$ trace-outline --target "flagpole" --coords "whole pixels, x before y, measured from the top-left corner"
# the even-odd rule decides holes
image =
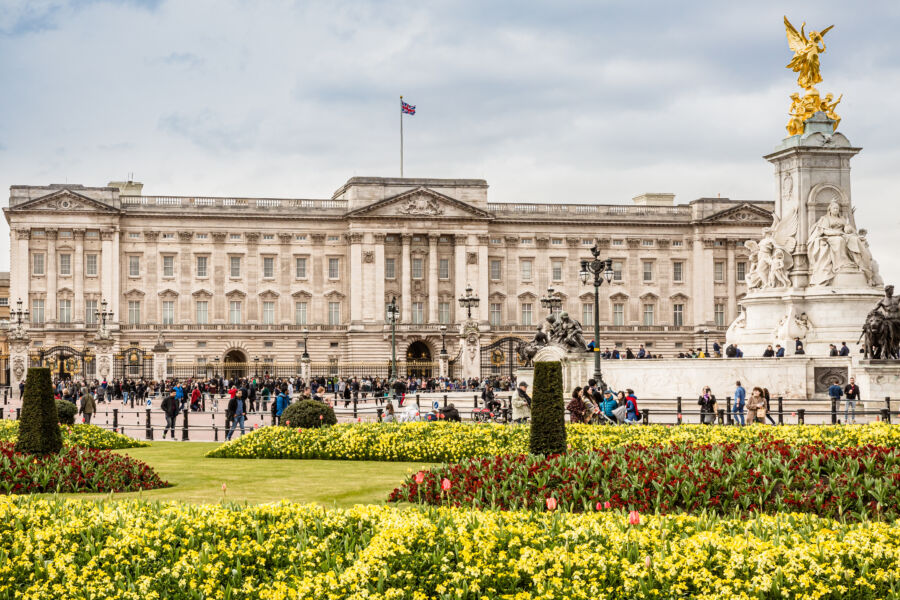
[[[401,94],[400,99],[401,103],[400,120],[400,177],[403,178],[403,117],[402,100],[403,96]]]

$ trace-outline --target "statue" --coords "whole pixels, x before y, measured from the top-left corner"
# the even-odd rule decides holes
[[[568,351],[587,351],[588,345],[584,339],[582,325],[576,320],[570,318],[567,312],[564,311],[559,313],[559,330],[556,342]]]
[[[863,346],[865,358],[884,359],[900,359],[900,298],[893,296],[894,287],[889,285],[884,288],[885,295],[867,316],[860,340],[864,340]]]
[[[874,280],[875,268],[871,253],[847,218],[842,216],[840,206],[835,200],[828,207],[827,214],[820,218],[810,233],[807,248],[811,271],[810,286],[829,285],[838,273],[864,272],[861,267],[865,266],[867,281],[870,285],[875,285]]]
[[[764,236],[758,243],[752,240],[745,242],[745,246],[750,250],[749,267],[746,277],[748,289],[784,288],[790,286],[790,280],[788,275],[793,264],[792,254],[796,246],[796,240],[795,236],[799,220],[795,208],[784,219],[780,219],[777,215],[773,215],[773,224],[763,230]]]
[[[532,366],[534,357],[540,349],[552,344],[560,347],[569,352],[587,350],[587,344],[584,339],[582,326],[579,321],[571,318],[567,312],[550,313],[539,325],[532,341],[525,343],[520,343],[517,348],[517,354],[520,362],[526,366]]]
[[[800,32],[791,24],[785,15],[784,20],[789,47],[796,54],[787,66],[798,74],[798,85],[804,89],[808,89],[821,82],[819,54],[824,53],[826,49],[824,42],[824,35],[835,26],[830,26],[821,31],[810,31],[808,38],[804,32],[805,22],[801,25]]]
[[[833,97],[833,93],[828,93],[821,102],[819,109],[822,112],[826,113],[827,116],[834,121],[834,131],[837,131],[839,122],[841,121],[841,117],[836,113],[834,109],[842,101],[842,93],[836,101],[832,102]]]

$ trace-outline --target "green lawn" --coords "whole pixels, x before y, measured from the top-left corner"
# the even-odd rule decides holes
[[[227,485],[225,497],[228,502],[267,503],[284,499],[302,503],[315,502],[327,507],[345,507],[363,503],[382,503],[408,472],[418,470],[422,465],[415,463],[301,460],[206,459],[203,454],[221,444],[196,442],[152,442],[150,447],[119,450],[149,464],[173,487],[138,493],[113,494],[114,498],[140,498],[156,500],[176,500],[197,503],[213,503],[223,500],[222,483]],[[104,495],[71,494],[67,496],[82,498],[109,497]]]

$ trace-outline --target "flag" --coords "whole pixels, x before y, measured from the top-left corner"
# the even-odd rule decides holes
[[[405,102],[401,101],[401,111],[406,114],[415,115],[416,108],[415,105],[411,105]]]

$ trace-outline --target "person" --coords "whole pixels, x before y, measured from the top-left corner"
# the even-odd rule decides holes
[[[279,423],[283,412],[291,404],[291,400],[287,393],[287,385],[282,385],[280,392],[276,398],[275,407],[275,414]]]
[[[771,400],[770,393],[768,388],[763,388],[763,395],[765,399],[766,411],[766,417],[773,426],[777,424],[772,415],[771,406],[770,404]]]
[[[612,390],[606,389],[602,395],[602,404],[600,405],[604,415],[614,423],[618,421],[617,420],[613,411],[619,406],[615,395]]]
[[[86,386],[82,388],[80,412],[83,415],[85,424],[90,424],[92,416],[96,410],[96,404],[94,396]]]
[[[829,348],[829,355],[830,357],[834,357],[838,356],[838,351],[835,345],[830,343]]]
[[[461,422],[461,417],[459,411],[455,407],[454,403],[450,403],[448,407],[440,409],[440,413],[444,415],[444,420],[449,421]]]
[[[484,407],[493,413],[501,408],[501,403],[496,400],[492,385],[488,383],[482,392],[482,398]]]
[[[20,402],[23,398],[25,386],[25,381],[23,380],[19,382]],[[104,386],[106,382],[104,380]]]
[[[745,425],[744,411],[745,407],[746,393],[745,389],[741,386],[741,381],[737,380],[736,383],[736,388],[734,394],[734,398],[732,410],[734,418],[734,423],[742,426]]]
[[[166,419],[166,424],[162,438],[165,439],[167,433],[171,430],[171,436],[174,441],[175,437],[175,423],[178,412],[178,404],[176,399],[174,389],[162,400],[161,408],[164,412]]]
[[[779,344],[776,345],[775,357],[776,357],[780,358],[785,356],[785,349]]]
[[[844,421],[846,424],[851,422],[848,418],[848,410],[852,417],[852,423],[856,424],[855,413],[855,407],[860,395],[859,387],[855,383],[855,377],[850,377],[849,382],[844,389],[845,404]]]
[[[232,416],[232,421],[231,426],[226,435],[226,441],[230,441],[234,432],[239,424],[242,437],[245,432],[245,416],[246,412],[245,403],[242,390],[239,390],[234,397],[229,402],[227,410]]]
[[[795,354],[798,355],[804,355],[805,353],[804,347],[803,343],[799,337],[795,337]]]
[[[570,422],[575,423],[585,423],[586,406],[581,396],[582,389],[580,386],[576,386],[572,392],[572,396],[566,407],[570,415]]]
[[[736,346],[733,344],[729,344],[726,348],[725,354],[727,358],[735,358],[737,354]]]
[[[514,422],[519,423],[525,423],[530,419],[531,413],[530,409],[531,405],[531,399],[527,392],[528,383],[522,381],[517,388],[517,392],[512,401],[512,417]]]
[[[749,424],[758,423],[764,423],[764,418],[766,410],[765,399],[762,392],[762,389],[758,387],[754,387],[752,391],[751,396],[747,404],[747,420]]]
[[[840,400],[843,396],[843,389],[840,384],[838,379],[834,378],[831,385],[828,389],[828,395],[832,402],[832,406],[836,408],[839,404]],[[846,413],[845,415],[845,424],[846,422]],[[855,417],[855,409],[854,411],[854,419]]]
[[[635,424],[639,422],[642,417],[637,405],[637,399],[633,390],[629,388],[630,389],[626,389],[625,403],[626,409],[626,417],[625,422],[629,424]]]
[[[392,401],[388,400],[385,406],[385,411],[381,421],[388,423],[392,422],[396,422],[395,410]]]
[[[762,356],[765,358],[770,358],[775,356],[775,353],[771,345],[768,345]]]
[[[839,356],[849,356],[850,354],[850,350],[846,343],[847,342],[842,342],[842,344],[839,352]]]
[[[640,344],[640,345],[637,357],[640,359],[642,359],[646,357],[646,351],[643,344]]]
[[[714,341],[713,346],[714,356],[718,358],[721,357],[721,347],[718,341]]]
[[[698,402],[701,408],[701,424],[707,424],[711,425],[715,423],[715,414],[716,398],[711,392],[710,387],[706,386],[699,397]]]

